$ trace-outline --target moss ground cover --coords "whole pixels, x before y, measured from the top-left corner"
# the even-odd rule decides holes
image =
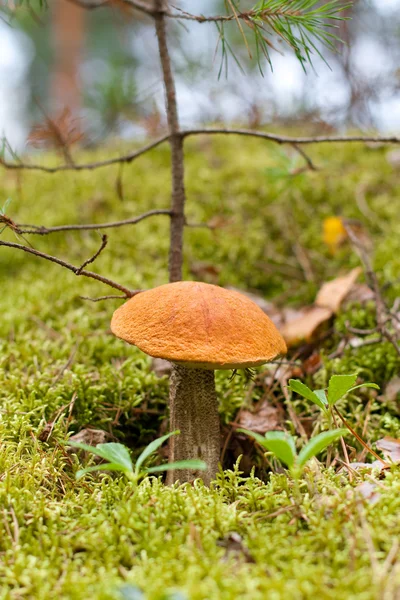
[[[167,488],[157,479],[144,480],[136,489],[116,475],[96,474],[75,482],[74,475],[81,465],[76,455],[65,450],[66,435],[88,426],[103,429],[137,453],[166,426],[167,379],[155,376],[145,355],[114,338],[109,331],[109,320],[118,300],[90,304],[79,297],[108,294],[103,285],[78,278],[58,267],[6,248],[0,248],[0,307],[2,319],[0,343],[0,598],[112,599],[121,597],[118,589],[127,582],[139,587],[150,600],[172,597],[179,592],[188,599],[328,598],[391,599],[400,594],[400,574],[395,544],[400,534],[400,476],[394,467],[377,485],[377,501],[364,500],[356,488],[363,476],[350,483],[346,474],[314,467],[307,470],[301,489],[304,500],[298,509],[292,504],[290,484],[283,474],[242,477],[232,463],[210,491],[201,485]],[[194,140],[187,144],[188,222],[205,222],[218,216],[220,229],[186,229],[185,274],[193,278],[200,265],[214,265],[213,281],[253,291],[279,304],[301,305],[312,302],[320,283],[357,265],[358,259],[345,244],[333,257],[322,241],[322,219],[335,214],[360,220],[367,226],[373,247],[374,266],[390,302],[400,294],[400,238],[398,174],[387,160],[387,150],[348,146],[322,147],[311,151],[321,171],[286,177],[275,168],[283,161],[279,150],[254,140]],[[123,169],[122,186],[116,186],[118,168],[50,176],[36,173],[1,173],[0,206],[11,196],[7,214],[17,222],[50,225],[123,219],[153,208],[167,208],[169,192],[168,149],[160,148]],[[381,384],[381,396],[350,396],[340,409],[372,442],[385,434],[400,437],[399,400],[385,398],[384,386],[399,370],[399,362],[387,342],[350,351],[335,359],[324,359],[323,366],[313,377],[315,386],[325,386],[331,373],[361,372],[364,378]],[[109,246],[92,268],[132,288],[146,288],[167,282],[168,218],[160,215],[134,226],[109,231]],[[101,240],[96,233],[70,233],[30,239],[35,247],[79,265],[95,251]],[[262,388],[246,386],[244,379],[219,371],[217,381],[223,424],[233,420],[245,397],[251,402],[261,398]],[[337,318],[331,344],[336,344],[348,320],[356,327],[373,327],[374,307],[353,305]],[[308,253],[313,277],[306,277],[295,250],[296,242]],[[298,414],[314,413],[298,398],[293,403]],[[47,423],[53,423],[49,441],[40,441]],[[229,535],[238,533],[242,542],[234,546]],[[16,241],[11,231],[4,231],[1,238]],[[93,152],[81,160],[101,157]]]

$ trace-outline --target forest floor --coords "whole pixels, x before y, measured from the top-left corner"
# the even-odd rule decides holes
[[[243,600],[318,599],[396,600],[400,598],[400,473],[396,464],[379,473],[368,468],[347,472],[339,443],[335,446],[332,467],[326,468],[324,454],[308,466],[300,483],[300,494],[294,494],[293,482],[277,461],[265,457],[232,423],[260,430],[285,429],[297,436],[297,442],[327,426],[319,410],[289,392],[277,364],[258,369],[253,382],[224,371],[216,372],[224,447],[224,469],[209,490],[200,482],[167,488],[160,478],[146,478],[137,487],[119,475],[100,472],[74,480],[83,458],[65,447],[68,436],[89,428],[106,432],[105,439],[126,443],[135,457],[146,444],[167,430],[168,377],[156,373],[148,356],[112,336],[108,325],[120,299],[92,303],[80,297],[105,295],[111,291],[98,282],[77,277],[58,266],[13,249],[0,247],[1,315],[0,368],[0,599],[147,600]],[[347,218],[363,241],[385,302],[391,307],[400,295],[400,167],[392,148],[349,145],[311,147],[307,149],[319,170],[302,172],[303,161],[290,151],[255,139],[194,139],[186,144],[187,222],[210,224],[208,228],[187,227],[185,235],[185,276],[248,291],[271,303],[271,311],[298,310],[313,303],[322,284],[364,264],[347,237],[333,234],[333,242],[324,241],[323,229],[329,217]],[[380,334],[360,335],[353,330],[376,328],[376,304],[365,286],[359,285],[354,296],[306,342],[290,349],[290,376],[299,378],[312,387],[324,388],[333,373],[358,373],[360,380],[378,383],[380,391],[364,389],[340,401],[339,408],[356,432],[373,448],[382,437],[400,438],[399,356],[390,340],[376,341]],[[151,209],[169,207],[169,151],[162,146],[127,166],[56,174],[22,171],[1,171],[0,207],[11,197],[6,213],[14,222],[41,225],[102,222],[129,218]],[[167,282],[168,216],[159,215],[134,225],[108,230],[108,246],[90,268],[132,289],[147,288]],[[96,231],[29,236],[29,242],[36,248],[79,265],[98,249],[101,237]],[[346,438],[351,461],[368,462],[374,460],[355,439]],[[24,244],[7,228],[0,239]],[[104,154],[94,152],[79,156],[79,161],[100,159]],[[108,154],[119,153],[120,147],[109,147]],[[55,156],[37,159],[55,163]]]

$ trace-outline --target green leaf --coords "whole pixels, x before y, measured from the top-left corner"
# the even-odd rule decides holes
[[[173,470],[178,469],[207,470],[207,465],[204,461],[195,459],[190,459],[188,460],[177,461],[173,463],[168,463],[152,467],[146,468],[146,473],[153,473]]]
[[[111,443],[99,444],[95,447],[80,442],[68,441],[68,445],[84,450],[111,462],[120,465],[124,470],[133,471],[133,467],[130,455],[128,450],[124,445],[117,443]],[[101,468],[105,467],[103,464]]]
[[[263,436],[255,432],[239,428],[237,431],[244,433],[253,438],[261,445],[275,454],[279,460],[289,467],[293,466],[296,454],[294,438],[285,432],[277,431],[268,432]]]
[[[324,389],[320,389],[318,390],[314,390],[315,395],[319,396],[318,397],[324,405],[326,407],[328,406],[328,402],[325,390]]]
[[[317,455],[335,441],[348,433],[348,429],[342,428],[320,433],[309,441],[301,450],[298,456],[297,462],[300,467],[304,466],[308,460]]]
[[[305,398],[311,401],[321,408],[326,413],[326,407],[324,402],[316,392],[314,392],[307,386],[299,380],[289,379],[289,388],[293,391],[301,395]],[[320,390],[316,391],[320,393]]]
[[[158,448],[168,439],[173,435],[176,435],[180,433],[180,431],[176,430],[165,435],[155,440],[148,445],[143,451],[138,458],[136,462],[135,469],[136,473],[138,473],[143,462],[154,453],[155,453]]]
[[[332,375],[329,381],[328,392],[328,400],[329,406],[332,406],[347,393],[349,392],[354,385],[357,378],[357,373],[346,375]]]
[[[77,480],[86,474],[91,472],[98,471],[108,470],[109,471],[121,471],[126,473],[128,470],[118,463],[104,463],[102,464],[96,465],[88,467],[78,470],[75,476]]]
[[[4,215],[2,216],[6,215],[6,213],[7,209],[11,202],[11,198],[7,198],[7,199],[4,204],[2,208],[1,210],[0,208],[0,214]]]
[[[102,451],[97,448],[97,446],[91,446],[87,444],[79,442],[77,442],[69,440],[65,444],[91,453],[102,458],[105,458]]]
[[[294,438],[285,432],[279,431],[271,431],[266,434],[264,439],[263,446],[276,455],[279,460],[290,468],[294,465],[296,457],[295,443]]]
[[[260,434],[257,433],[252,431],[240,428],[239,428],[235,431],[244,433],[247,435],[254,438],[256,441],[262,445],[264,445],[265,439],[265,437]]]
[[[380,388],[377,384],[368,382],[367,383],[363,383],[353,387],[349,389],[347,393],[349,393],[357,389],[365,387],[367,388],[371,388],[379,390]]]

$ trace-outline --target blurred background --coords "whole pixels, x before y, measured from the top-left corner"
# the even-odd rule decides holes
[[[117,0],[108,8],[86,11],[65,0],[48,0],[46,9],[40,6],[40,0],[0,0],[0,133],[16,149],[20,151],[42,140],[35,126],[46,116],[75,123],[71,136],[80,137],[86,145],[95,145],[107,137],[139,138],[159,134],[165,127],[163,90],[156,43],[152,21],[139,13],[129,11]],[[353,127],[366,130],[393,131],[400,127],[400,0],[356,0],[346,14],[352,18],[339,24],[338,34],[346,45],[338,44],[336,54],[323,50],[328,66],[317,55],[306,73],[290,49],[276,41],[277,51],[271,51],[273,72],[265,60],[260,65],[249,59],[236,23],[229,24],[229,41],[243,68],[244,74],[232,58],[220,77],[221,53],[218,30],[213,24],[170,22],[171,53],[176,74],[181,122],[183,126],[216,122],[232,122],[250,127],[281,124],[311,128],[319,131],[342,130]],[[216,0],[180,0],[179,7],[193,13],[224,14],[224,3]],[[245,10],[255,4],[243,0],[240,7]]]

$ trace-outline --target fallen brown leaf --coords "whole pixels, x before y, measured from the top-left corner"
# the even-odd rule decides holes
[[[388,383],[385,388],[382,398],[389,401],[395,401],[399,395],[400,393],[400,377],[393,377]]]
[[[397,439],[389,437],[384,437],[376,442],[376,447],[383,453],[385,457],[389,459],[395,463],[400,463],[400,439]]]
[[[87,444],[91,446],[96,446],[97,444],[109,442],[112,437],[110,434],[105,431],[95,429],[85,428],[80,431],[69,438],[68,441],[73,441],[75,442]],[[95,462],[101,462],[101,458],[95,456],[94,459]],[[72,446],[71,448],[67,448],[69,452],[77,452]],[[78,452],[82,452],[84,456],[88,454],[87,452],[79,451]]]
[[[264,385],[270,388],[277,382],[282,386],[286,386],[289,379],[292,378],[299,378],[304,375],[301,366],[295,363],[288,363],[284,362],[278,366],[274,365],[266,366],[265,371],[263,378]]]
[[[351,462],[350,465],[351,469],[356,470],[354,471],[365,470],[371,470],[369,471],[375,470],[382,471],[388,468],[387,466],[386,466],[381,462],[377,460],[371,463],[357,462]],[[340,472],[347,469],[344,467],[339,470]]]
[[[320,289],[316,297],[315,304],[318,306],[330,309],[333,313],[337,313],[343,301],[349,293],[354,285],[355,282],[362,271],[361,267],[356,267],[346,275],[338,277],[331,281],[324,283]]]
[[[345,308],[351,303],[359,303],[364,304],[369,301],[375,299],[375,295],[369,286],[363,283],[355,283],[349,292],[346,296],[343,301],[343,307]]]
[[[232,556],[236,558],[240,559],[244,558],[245,562],[253,564],[254,560],[250,553],[248,549],[244,544],[241,536],[236,532],[232,532],[227,535],[221,540],[217,541],[217,545],[221,547],[225,548],[225,555],[222,560],[226,560]]]
[[[371,505],[375,504],[381,499],[381,495],[378,491],[378,486],[374,482],[365,481],[355,487],[355,490],[361,494],[364,499],[368,501]]]
[[[307,307],[302,310],[302,315],[294,319],[287,322],[281,327],[280,331],[285,340],[288,347],[292,347],[302,342],[310,342],[333,315],[333,311],[328,308],[317,306],[310,306],[312,307]]]
[[[282,424],[282,410],[277,407],[271,405],[268,401],[264,401],[256,412],[252,412],[249,410],[241,410],[240,417],[238,423],[239,427],[262,434],[281,428]]]
[[[197,278],[203,281],[210,283],[217,284],[219,279],[219,275],[222,269],[210,263],[200,262],[195,262],[191,264],[190,269],[191,273]]]
[[[356,280],[362,270],[359,266],[343,276],[341,276],[323,284],[318,293],[314,305],[302,308],[296,311],[292,309],[283,311],[284,322],[283,324],[275,322],[279,328],[289,348],[303,342],[311,342],[320,331],[323,326],[334,314],[338,312],[344,300],[353,288]]]
[[[307,359],[303,361],[302,365],[302,369],[305,374],[310,375],[314,374],[321,366],[322,362],[321,355],[317,352],[313,352]]]

